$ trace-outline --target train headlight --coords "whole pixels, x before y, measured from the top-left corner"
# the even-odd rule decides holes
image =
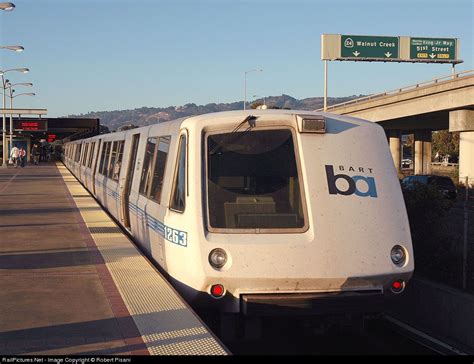
[[[394,264],[398,266],[402,266],[405,263],[406,259],[406,254],[405,250],[402,246],[398,245],[395,245],[391,250],[391,259]]]
[[[209,262],[211,266],[217,269],[221,268],[226,264],[227,260],[227,255],[225,251],[223,249],[219,248],[215,248],[210,252],[209,257]]]

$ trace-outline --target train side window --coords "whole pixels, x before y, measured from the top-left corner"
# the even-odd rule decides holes
[[[79,162],[81,154],[81,150],[82,144],[76,144],[76,151],[74,160],[75,162]]]
[[[122,160],[123,156],[124,141],[119,141],[115,143],[116,148],[114,148],[116,155],[113,164],[111,160],[111,174],[108,175],[110,176],[113,180],[118,181],[120,173]]]
[[[187,151],[186,148],[186,135],[181,135],[179,145],[178,151],[178,155],[177,168],[176,168],[171,198],[170,209],[180,212],[184,212],[185,208],[186,194],[186,155]]]
[[[171,139],[171,136],[164,136],[159,138],[158,147],[156,151],[155,161],[153,171],[153,177],[151,185],[151,189],[149,195],[150,198],[160,203],[162,187],[164,178],[165,169],[167,161],[167,157],[169,152],[169,148]]]
[[[81,165],[85,166],[86,164],[87,157],[89,149],[90,144],[89,143],[85,143],[87,144],[84,144],[84,150],[81,162]]]
[[[113,142],[108,142],[107,144],[105,160],[104,165],[103,175],[107,177],[108,176],[108,172],[110,168],[110,159],[111,151],[113,146]]]
[[[91,145],[90,149],[89,156],[87,164],[87,167],[90,168],[92,167],[93,156],[95,148],[95,142],[92,142]]]
[[[81,164],[82,158],[82,153],[84,149],[83,147],[85,146],[83,144],[79,144],[80,146],[80,152],[78,153],[79,155],[78,162],[77,160],[78,164]]]
[[[157,142],[157,137],[151,137],[153,138],[148,138],[146,147],[145,154],[143,161],[142,172],[141,176],[139,192],[143,195],[148,196],[149,187],[151,182],[152,168],[153,154],[154,156],[155,149]]]
[[[114,141],[110,149],[111,154],[110,161],[107,171],[107,176],[108,178],[112,178],[113,176],[113,172],[115,164],[117,159],[118,147],[119,142],[115,141]]]
[[[84,160],[85,161],[88,149],[88,145],[86,142],[83,147],[83,154],[81,160],[81,165],[84,165],[85,164]]]
[[[101,175],[103,167],[105,159],[105,155],[106,143],[103,143],[101,152],[99,166],[98,171]]]
[[[109,159],[110,152],[111,142],[105,142],[103,146],[100,166],[99,173],[105,176],[107,171]]]

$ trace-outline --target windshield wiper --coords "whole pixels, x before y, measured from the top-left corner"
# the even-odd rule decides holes
[[[237,125],[229,135],[219,142],[209,153],[211,156],[217,152],[226,144],[235,142],[239,139],[245,135],[252,129],[256,126],[256,121],[257,117],[252,115],[248,115],[242,122]],[[244,131],[237,135],[235,135],[239,130],[246,123],[250,124]]]

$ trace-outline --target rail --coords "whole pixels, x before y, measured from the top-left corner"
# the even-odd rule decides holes
[[[378,98],[403,92],[412,90],[433,84],[437,84],[441,81],[452,79],[456,79],[468,75],[474,75],[474,68],[469,70],[460,72],[446,76],[441,77],[427,81],[396,89],[366,96],[341,103],[333,105],[327,107],[326,111],[332,109],[362,102]],[[323,111],[323,108],[321,108],[316,111]]]

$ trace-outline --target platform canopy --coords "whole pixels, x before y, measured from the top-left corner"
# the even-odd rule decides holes
[[[21,116],[14,116],[12,121],[14,136],[19,137],[24,136],[33,138],[35,140],[39,140],[43,139],[49,142],[62,139],[72,140],[90,137],[99,134],[100,130],[99,119],[95,118],[47,118],[39,116]]]
[[[39,115],[39,116],[48,114],[47,113],[47,109],[1,109],[0,107],[0,115],[4,115],[2,114],[9,115],[19,115],[17,116],[26,115]]]

